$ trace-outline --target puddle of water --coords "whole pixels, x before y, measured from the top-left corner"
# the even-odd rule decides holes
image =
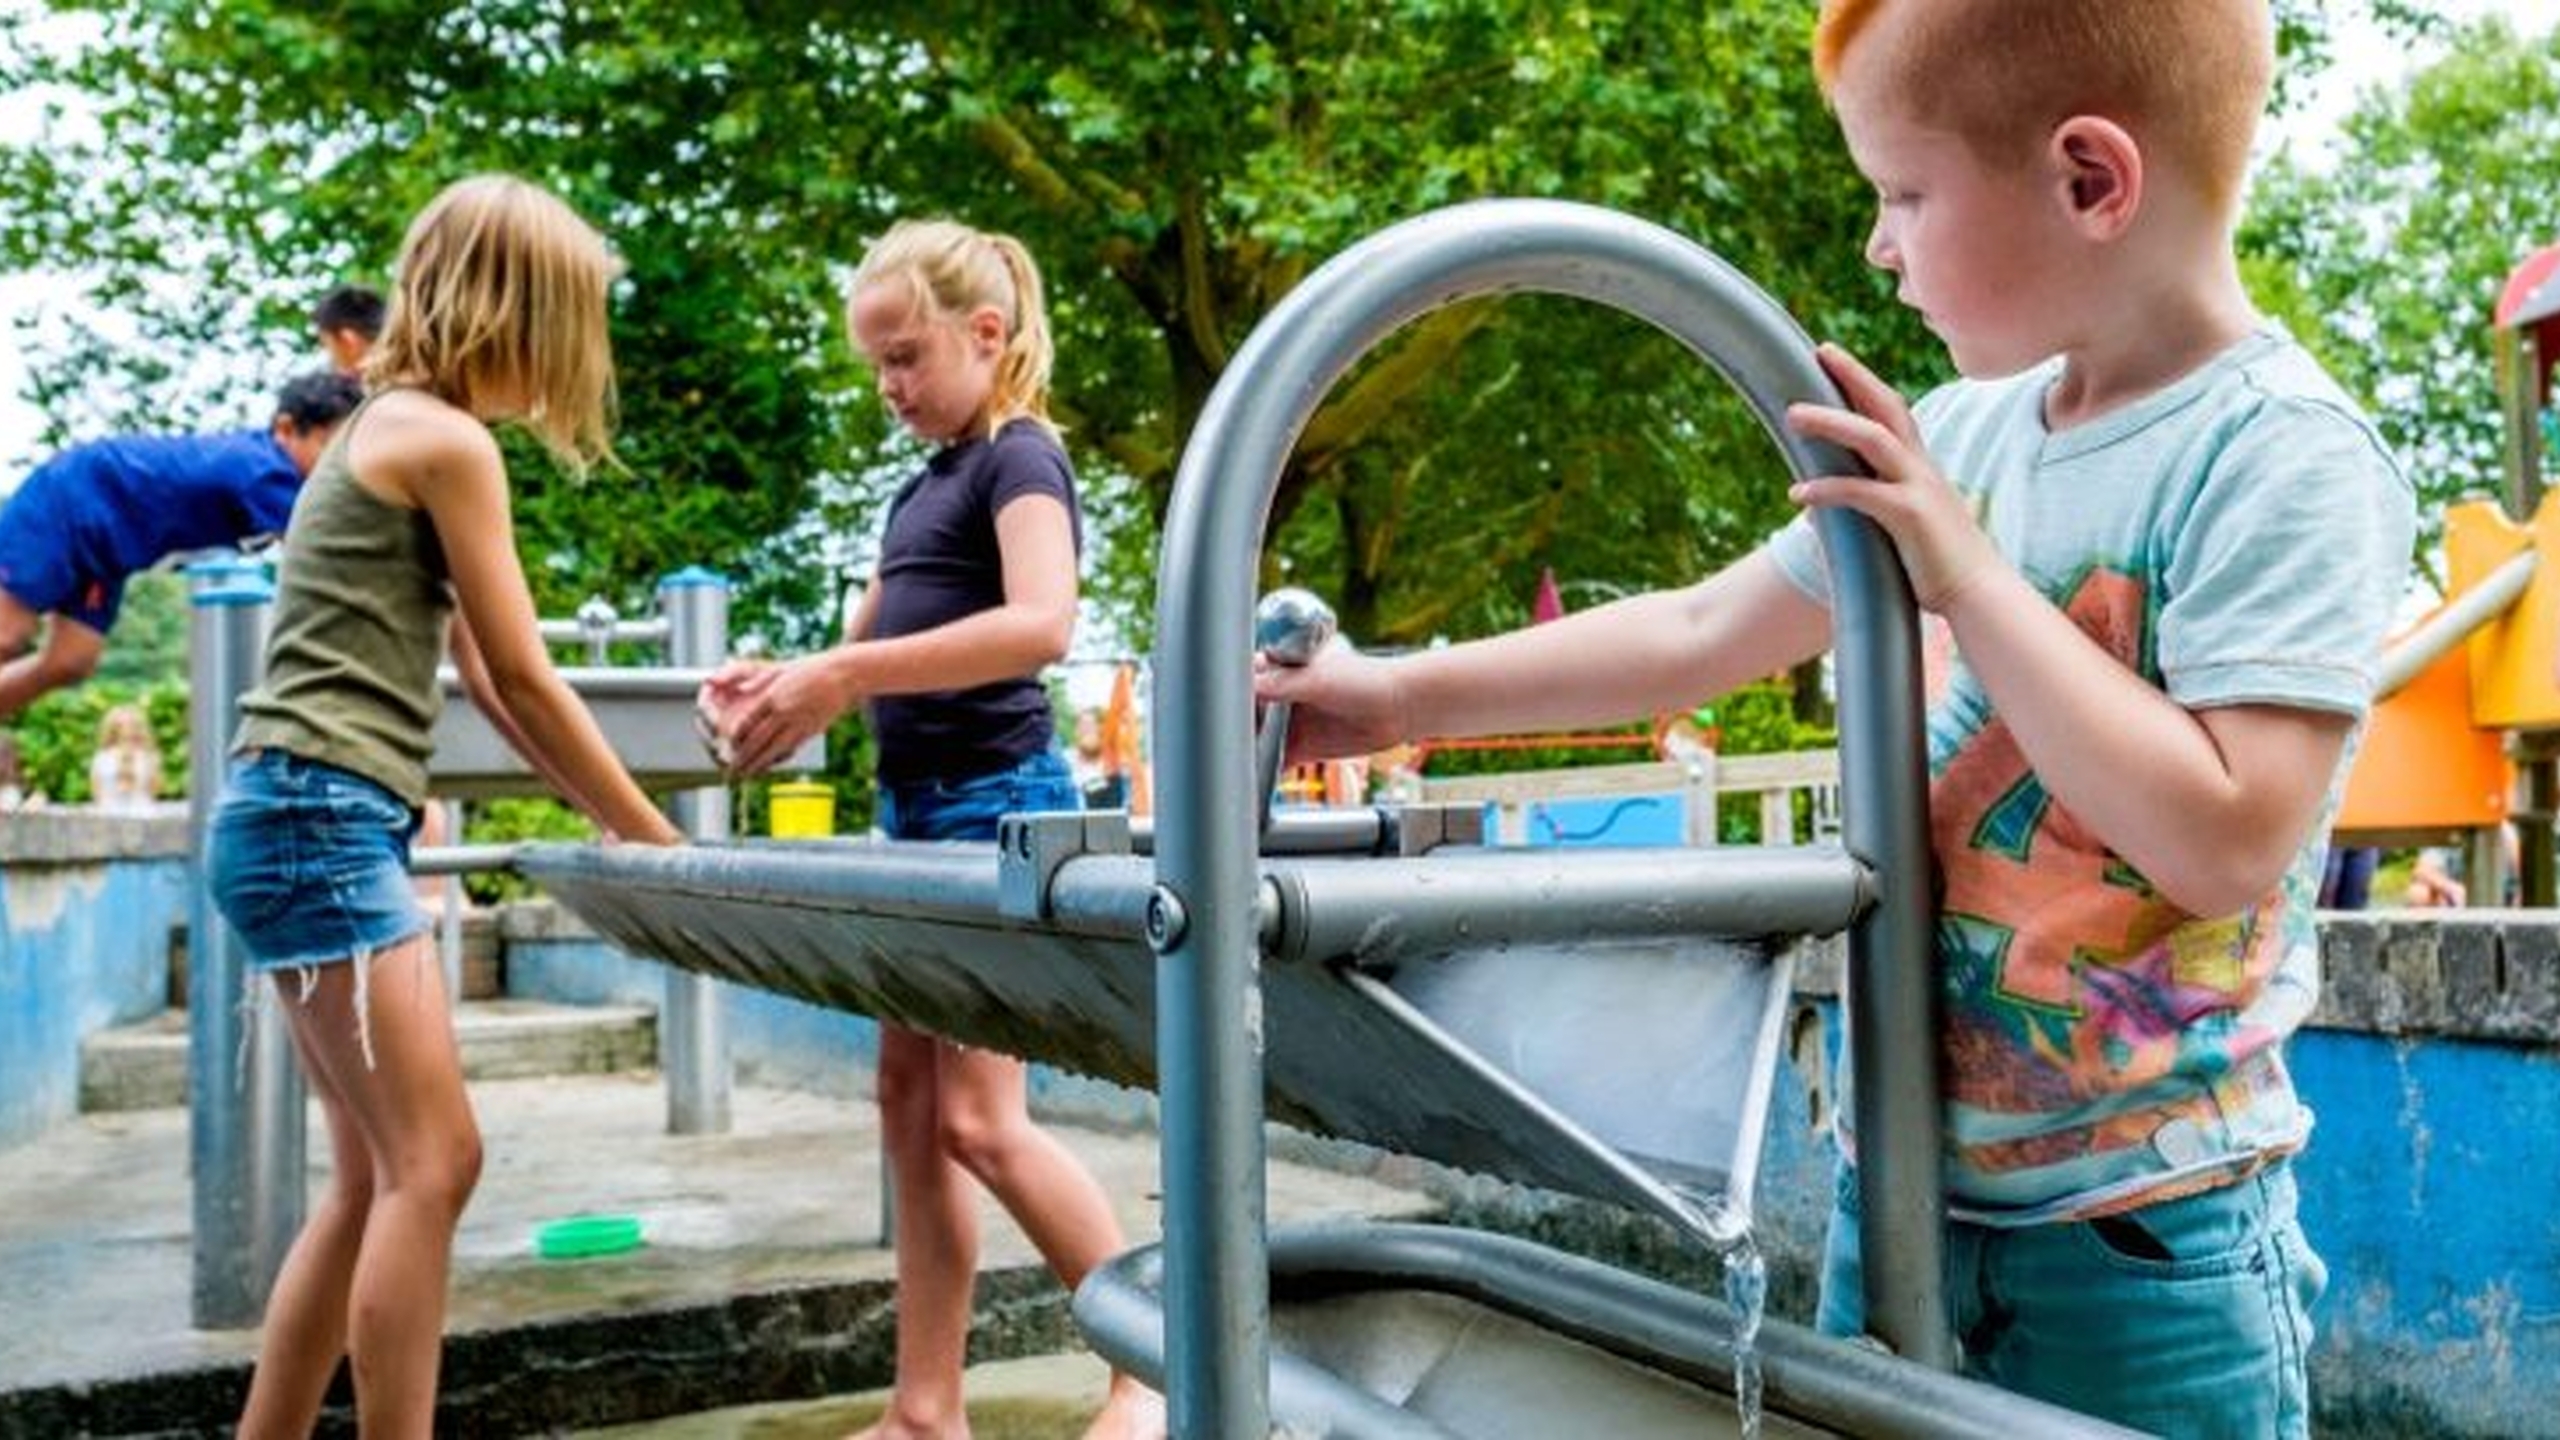
[[[1071,1354],[973,1366],[967,1375],[968,1415],[974,1440],[1078,1440],[1103,1400],[1108,1370],[1090,1355]],[[886,1390],[795,1402],[779,1402],[711,1410],[612,1427],[570,1432],[564,1440],[838,1440],[878,1421],[888,1400]]]
[[[703,1412],[599,1430],[571,1432],[567,1440],[839,1440],[879,1420],[882,1401],[837,1398],[790,1405],[768,1405]],[[1084,1401],[1046,1400],[1028,1397],[987,1401],[969,1406],[970,1427],[975,1440],[1078,1440],[1092,1417],[1094,1406]]]

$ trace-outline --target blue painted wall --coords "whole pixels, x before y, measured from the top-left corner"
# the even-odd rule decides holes
[[[95,1029],[137,1020],[165,1008],[170,928],[186,917],[188,868],[178,860],[0,867],[0,1147],[24,1141],[78,1114],[79,1042]]]
[[[2560,1055],[2550,1050],[2437,1038],[2421,1042],[2339,1031],[2312,1031],[2291,1049],[2298,1086],[2319,1117],[2311,1144],[2298,1163],[2306,1232],[2330,1267],[2330,1288],[2317,1315],[2314,1385],[2323,1411],[2363,1434],[2417,1434],[2428,1420],[2462,1435],[2560,1436]]]

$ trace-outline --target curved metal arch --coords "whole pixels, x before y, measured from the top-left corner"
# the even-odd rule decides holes
[[[1165,1175],[1168,1357],[1176,1434],[1257,1436],[1267,1431],[1268,1346],[1250,659],[1255,573],[1278,481],[1307,421],[1338,379],[1380,339],[1427,312],[1461,299],[1508,292],[1556,293],[1614,307],[1662,328],[1721,374],[1754,410],[1795,477],[1861,471],[1853,455],[1787,431],[1782,415],[1793,401],[1839,402],[1801,329],[1746,277],[1692,241],[1632,216],[1566,201],[1488,200],[1432,212],[1375,234],[1318,268],[1257,327],[1212,392],[1180,464],[1161,553],[1156,654],[1158,1009]],[[1877,902],[1850,932],[1849,1004],[1853,1010],[1869,1326],[1904,1355],[1944,1367],[1954,1356],[1943,1307],[1937,1049],[1916,614],[1887,538],[1855,513],[1830,511],[1815,517],[1833,580],[1845,844],[1873,873]]]

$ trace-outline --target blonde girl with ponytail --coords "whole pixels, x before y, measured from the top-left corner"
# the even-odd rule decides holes
[[[884,402],[904,427],[937,448],[889,506],[877,568],[840,646],[788,662],[733,664],[710,679],[702,700],[738,770],[766,769],[855,705],[867,705],[877,746],[880,825],[893,839],[992,839],[1002,814],[1079,808],[1040,671],[1067,654],[1077,613],[1080,524],[1074,476],[1047,408],[1052,352],[1039,269],[1019,241],[947,220],[900,222],[872,246],[850,283],[847,321]],[[896,1372],[891,1404],[871,1436],[897,1440],[967,1435],[961,1392],[977,1250],[974,1180],[993,1192],[1069,1288],[1126,1244],[1110,1203],[1090,1171],[1028,1117],[1025,1066],[1016,1059],[883,1024],[877,1089],[899,1220]],[[1162,1401],[1127,1376],[1115,1376],[1089,1436],[1161,1436]]]

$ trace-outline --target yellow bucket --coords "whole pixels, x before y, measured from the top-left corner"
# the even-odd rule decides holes
[[[834,834],[835,795],[831,785],[812,781],[789,781],[772,784],[769,794],[769,835],[779,838],[823,838]]]

